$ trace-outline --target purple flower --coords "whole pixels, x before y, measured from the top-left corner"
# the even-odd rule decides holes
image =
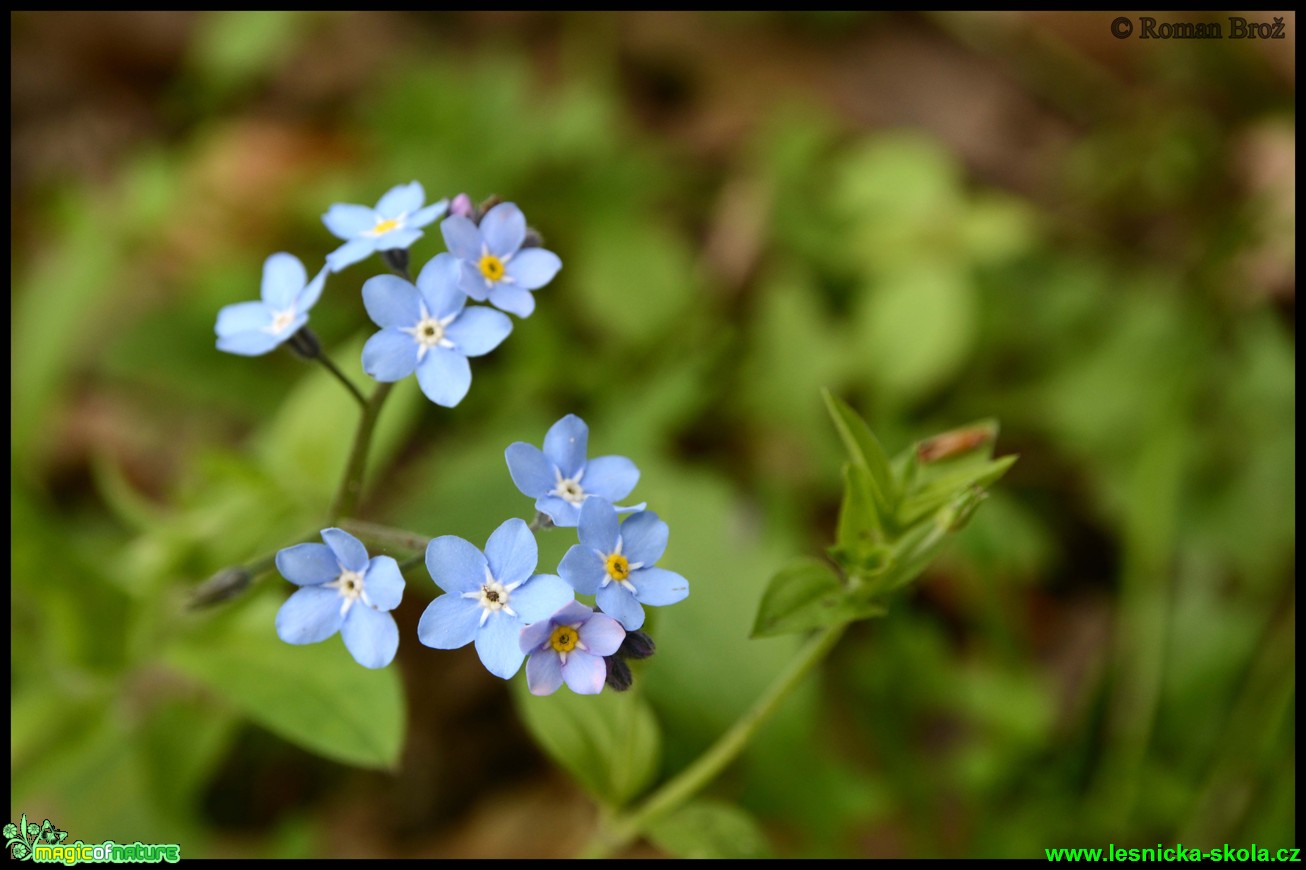
[[[499,345],[512,330],[511,320],[502,313],[483,306],[464,307],[468,297],[457,287],[458,263],[450,254],[439,254],[419,272],[416,285],[392,275],[380,275],[370,278],[361,289],[369,317],[382,328],[367,341],[362,352],[363,369],[379,382],[395,382],[415,372],[422,392],[436,404],[454,408],[468,392],[472,378],[468,357],[485,355]]]
[[[546,620],[534,623],[521,631],[519,643],[522,653],[530,656],[526,668],[529,691],[536,695],[551,695],[564,681],[572,691],[578,694],[598,694],[602,689],[608,672],[604,657],[615,654],[627,633],[616,620],[595,612],[587,606],[573,600]]]
[[[217,348],[227,352],[249,356],[265,355],[295,334],[308,320],[307,313],[320,297],[327,273],[324,268],[310,282],[301,260],[285,252],[269,255],[264,264],[261,289],[261,301],[237,303],[221,308],[216,322]]]
[[[503,523],[488,539],[484,553],[467,541],[452,535],[435,538],[428,545],[425,562],[435,583],[447,593],[434,599],[419,620],[418,634],[422,644],[439,649],[456,649],[474,641],[479,658],[490,672],[506,680],[518,672],[524,657],[517,644],[523,626],[544,618],[575,597],[571,588],[555,575],[533,574],[539,556],[536,541],[523,519],[511,519]]]
[[[531,292],[547,284],[561,268],[561,259],[552,252],[536,247],[521,249],[526,236],[526,221],[520,209],[514,203],[502,203],[493,207],[482,217],[479,226],[461,215],[451,215],[440,224],[449,252],[461,261],[460,287],[474,300],[489,302],[496,307],[523,318],[533,313],[535,305]]]
[[[281,550],[276,557],[276,567],[286,579],[301,587],[281,607],[275,620],[279,637],[287,643],[304,644],[323,641],[339,631],[351,655],[364,667],[379,668],[388,665],[397,653],[398,629],[391,612],[400,602],[405,582],[395,560],[387,555],[369,558],[364,545],[351,535],[335,527],[320,532],[325,544],[304,543]]]
[[[546,433],[543,450],[524,442],[515,442],[506,449],[505,456],[512,479],[522,493],[535,499],[536,510],[547,514],[558,527],[575,527],[579,521],[581,507],[589,498],[597,496],[613,504],[629,495],[639,479],[639,470],[629,458],[618,456],[603,456],[587,461],[588,426],[580,417],[570,414],[555,423]],[[616,509],[622,512],[642,510],[641,505]]]
[[[603,499],[589,499],[581,509],[578,530],[580,544],[570,548],[559,565],[559,574],[578,592],[595,596],[600,609],[618,620],[629,631],[637,631],[645,621],[643,605],[660,606],[673,604],[686,598],[689,592],[687,580],[681,575],[653,566],[666,549],[669,526],[649,510],[632,515],[619,525],[616,510]]]
[[[449,202],[445,198],[423,209],[424,193],[422,185],[416,181],[406,185],[396,186],[382,196],[375,208],[350,204],[334,204],[321,218],[331,233],[344,240],[344,244],[327,256],[329,271],[337,272],[375,252],[408,247],[423,235],[421,228],[443,215]]]

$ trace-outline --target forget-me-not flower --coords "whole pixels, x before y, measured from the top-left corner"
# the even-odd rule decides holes
[[[555,423],[546,433],[543,450],[524,442],[515,442],[506,449],[505,456],[512,479],[522,493],[536,499],[536,510],[547,514],[558,527],[575,527],[579,522],[581,506],[594,495],[614,504],[629,495],[639,480],[639,470],[629,458],[618,456],[603,456],[587,461],[588,426],[582,419],[571,413]],[[617,509],[623,512],[642,510],[642,505]]]
[[[416,181],[406,185],[396,186],[383,195],[374,208],[351,204],[334,204],[321,218],[331,233],[344,240],[344,244],[327,256],[329,270],[335,273],[375,252],[408,247],[424,234],[420,229],[443,215],[448,205],[446,198],[423,208],[425,196],[422,185]]]
[[[512,330],[512,322],[505,314],[483,306],[464,307],[468,297],[457,287],[458,261],[447,253],[435,256],[420,272],[415,285],[393,275],[380,275],[370,278],[361,288],[367,313],[382,330],[367,340],[362,353],[363,370],[380,382],[394,382],[415,372],[422,392],[436,404],[454,408],[467,393],[472,379],[468,357],[484,355],[497,347]]]
[[[538,558],[537,542],[523,519],[511,519],[503,523],[488,539],[484,553],[462,538],[444,535],[429,542],[425,562],[434,582],[446,592],[431,602],[420,619],[417,636],[424,645],[439,649],[457,649],[473,641],[481,661],[491,673],[507,680],[517,672],[525,656],[518,645],[522,627],[547,617],[575,598],[571,587],[555,575],[533,574]]]
[[[531,314],[536,306],[531,292],[547,284],[561,268],[561,259],[552,252],[536,247],[522,249],[527,227],[523,213],[514,203],[499,203],[482,216],[479,226],[466,217],[453,214],[440,225],[449,251],[461,261],[461,288],[476,301],[488,300],[492,305],[523,318]]]
[[[320,532],[325,544],[304,543],[281,550],[274,559],[279,572],[289,581],[301,587],[281,607],[276,618],[276,628],[280,639],[293,644],[321,642],[339,631],[347,648],[356,661],[368,668],[379,668],[388,665],[396,654],[399,639],[397,626],[391,612],[400,602],[405,583],[396,561],[387,555],[369,558],[364,545],[349,533],[335,527]]]
[[[526,667],[528,689],[535,695],[551,695],[564,681],[572,691],[578,694],[599,694],[607,678],[607,667],[604,657],[616,653],[627,633],[616,620],[596,612],[586,605],[572,601],[546,620],[536,622],[521,631],[519,643],[521,651],[529,656]]]
[[[578,532],[581,543],[570,548],[559,565],[559,573],[577,592],[595,595],[599,608],[619,621],[627,631],[635,631],[643,625],[645,617],[642,605],[661,606],[677,603],[688,596],[688,582],[682,575],[653,566],[666,549],[669,534],[667,524],[649,510],[632,515],[619,525],[616,510],[604,500],[596,498],[586,501],[581,510]]]
[[[219,312],[215,328],[218,349],[235,354],[254,356],[268,353],[295,334],[308,320],[307,312],[317,302],[323,288],[327,272],[324,268],[309,282],[302,262],[291,254],[282,252],[270,255],[264,263],[261,290],[261,301],[237,303],[223,307]]]

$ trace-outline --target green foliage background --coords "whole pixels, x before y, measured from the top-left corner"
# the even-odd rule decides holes
[[[889,450],[984,416],[1003,421],[997,453],[1022,456],[945,556],[879,620],[859,624],[708,798],[652,830],[645,852],[787,856],[1040,856],[1043,846],[1292,844],[1295,812],[1295,413],[1294,94],[1273,47],[1226,41],[1152,44],[1109,38],[1109,16],[672,15],[227,13],[134,18],[114,14],[16,13],[11,386],[11,811],[66,828],[71,839],[172,842],[197,855],[568,856],[585,841],[598,802],[630,800],[693,758],[747,706],[794,652],[796,637],[747,640],[766,580],[795,556],[820,554],[834,540],[842,451],[821,403],[822,386],[858,407]],[[569,698],[543,707],[484,673],[470,650],[441,654],[416,643],[415,621],[436,590],[421,567],[409,573],[397,665],[376,674],[355,666],[339,642],[294,649],[276,640],[271,619],[289,589],[273,574],[237,603],[188,612],[185,597],[207,575],[316,533],[343,465],[357,410],[335,382],[284,353],[250,361],[213,350],[213,318],[222,305],[255,297],[263,258],[284,249],[313,265],[336,245],[319,220],[331,202],[364,202],[415,178],[434,196],[499,194],[520,204],[565,266],[501,349],[475,364],[471,395],[450,412],[401,384],[386,409],[371,468],[367,518],[481,543],[504,518],[531,514],[507,475],[501,451],[573,411],[591,425],[591,453],[630,455],[643,472],[636,494],[671,524],[666,564],[691,579],[692,597],[651,622],[659,647],[602,746],[618,760],[572,784],[518,724],[570,735],[593,725]],[[69,120],[92,156],[56,146],[62,107],[25,102],[36,57],[77,70],[74,56],[105,71],[80,103],[114,115],[131,80],[139,127],[107,142]],[[331,278],[312,323],[338,363],[360,380],[359,348],[371,331],[357,289],[380,265],[370,261]],[[978,144],[925,107],[969,70],[999,82]],[[859,109],[878,50],[910,59],[901,85],[923,108]],[[131,31],[144,21],[163,31],[96,59],[87,31]],[[1036,161],[996,125],[1005,105],[1042,136]],[[558,531],[542,539],[541,566],[554,566],[570,542]],[[412,248],[417,265],[444,248],[434,230]]]

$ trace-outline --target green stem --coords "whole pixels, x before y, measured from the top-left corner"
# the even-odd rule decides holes
[[[324,352],[323,353],[315,357],[352,395],[362,408],[367,409],[367,400],[356,386],[334,363]]]
[[[340,528],[365,541],[384,547],[390,547],[402,550],[424,553],[431,538],[425,535],[375,523],[353,519],[341,519],[338,524]]]
[[[330,523],[335,524],[343,517],[356,513],[362,492],[363,479],[371,440],[380,411],[393,386],[391,383],[380,383],[364,407],[349,456],[345,472],[330,511]]]
[[[842,623],[824,629],[809,641],[754,704],[698,759],[629,812],[614,818],[599,829],[579,857],[607,858],[633,841],[648,824],[681,805],[715,778],[741,753],[755,733],[806,676],[830,651],[846,629],[847,623]]]

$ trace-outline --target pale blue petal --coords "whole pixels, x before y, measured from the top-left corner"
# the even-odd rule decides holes
[[[420,619],[417,631],[421,643],[434,649],[458,649],[473,641],[477,632],[482,609],[475,600],[464,598],[455,593],[438,596],[428,605]]]
[[[478,630],[475,640],[475,646],[480,659],[489,672],[504,679],[509,679],[519,670],[525,657],[520,650],[518,642],[521,626],[520,621],[502,612],[492,612],[484,625]]]
[[[559,468],[564,477],[573,479],[585,465],[588,435],[588,426],[582,419],[573,414],[568,414],[553,424],[547,432],[544,440],[543,451],[546,457]]]
[[[500,309],[522,318],[528,317],[535,310],[535,301],[533,295],[527,290],[502,282],[497,282],[489,289],[487,297],[491,304]]]
[[[579,638],[585,645],[589,653],[598,656],[608,656],[614,654],[623,642],[626,632],[617,621],[602,614],[593,614],[578,630]]]
[[[282,252],[271,255],[265,260],[261,288],[261,299],[274,311],[282,311],[291,308],[296,297],[305,286],[307,279],[306,271],[300,260],[291,254]]]
[[[643,625],[645,617],[642,606],[632,593],[617,583],[612,583],[600,588],[596,594],[596,602],[602,611],[620,622],[627,631],[636,631]]]
[[[526,224],[524,216],[518,207],[512,203],[500,203],[489,210],[482,218],[480,224],[480,232],[489,252],[501,258],[512,254],[518,250],[525,238]]]
[[[519,648],[525,655],[535,651],[546,645],[556,624],[551,619],[544,619],[535,622],[521,630],[519,637]]]
[[[418,354],[419,346],[413,336],[394,328],[386,328],[376,333],[366,342],[362,354],[362,364],[365,372],[378,381],[387,383],[399,380],[413,373],[418,364]]]
[[[544,696],[552,694],[562,685],[563,679],[560,658],[557,652],[551,649],[533,654],[527,662],[526,671],[528,688],[531,693],[538,696]]]
[[[511,478],[519,490],[528,497],[539,498],[551,491],[557,482],[553,464],[546,458],[541,450],[533,445],[523,442],[514,442],[505,451],[505,457]]]
[[[273,334],[262,331],[247,331],[221,337],[217,341],[216,345],[219,350],[246,356],[256,356],[265,354],[274,349],[284,341],[287,336],[279,334]]]
[[[574,599],[574,589],[559,577],[551,574],[537,574],[510,594],[509,605],[524,623],[534,623],[544,620]]]
[[[297,311],[304,313],[310,310],[320,298],[329,270],[325,265],[297,296],[294,303]]]
[[[404,578],[395,559],[389,556],[376,556],[369,561],[364,583],[364,591],[374,607],[384,611],[390,611],[399,605],[405,586]]]
[[[627,506],[614,506],[614,508],[618,514],[624,514],[637,513],[646,509],[647,507],[647,502],[642,502],[635,505]]]
[[[482,236],[475,224],[467,218],[455,215],[445,219],[440,226],[446,245],[450,253],[460,260],[478,262],[482,254]]]
[[[494,578],[505,585],[525,581],[532,575],[538,560],[538,545],[526,522],[519,518],[512,518],[502,523],[490,536],[485,547],[485,555]]]
[[[379,235],[376,240],[376,248],[380,251],[399,249],[406,249],[423,236],[423,232],[419,229],[407,228],[399,228]]]
[[[543,286],[550,282],[560,269],[562,265],[560,258],[553,252],[538,248],[528,248],[517,253],[506,265],[506,273],[518,287],[527,290],[534,290]]]
[[[273,319],[273,312],[262,302],[243,302],[225,306],[219,311],[214,330],[218,336],[227,336],[249,331],[261,331],[270,326]]]
[[[588,605],[572,600],[551,617],[551,622],[555,625],[569,625],[573,626],[580,625],[593,617],[594,611]]]
[[[603,497],[614,504],[629,495],[639,480],[639,470],[630,459],[620,456],[595,457],[586,464],[585,473],[582,483],[585,491]]]
[[[394,275],[377,275],[367,280],[362,287],[363,299],[368,316],[380,327],[414,327],[421,319],[422,296],[414,285]]]
[[[579,541],[586,547],[609,554],[615,550],[618,538],[618,520],[616,512],[612,505],[601,498],[593,497],[585,500],[581,508],[578,529]]]
[[[558,573],[577,592],[588,595],[595,594],[603,580],[607,575],[603,559],[590,548],[582,545],[574,545],[567,551],[558,567]]]
[[[591,655],[578,651],[570,654],[566,662],[561,668],[563,678],[569,688],[577,694],[588,695],[595,695],[601,692],[606,679],[606,664],[602,657]]]
[[[470,366],[466,358],[457,352],[441,347],[434,347],[429,350],[426,356],[417,366],[417,378],[422,392],[433,402],[444,407],[455,407],[467,393],[470,387],[471,377]]]
[[[288,581],[301,586],[313,586],[330,582],[340,575],[341,569],[336,556],[325,544],[313,543],[304,543],[280,550],[276,555],[275,562],[278,570]]]
[[[685,599],[689,595],[688,582],[684,577],[676,573],[660,568],[654,567],[632,571],[629,580],[636,589],[636,596],[640,602],[654,606],[663,606],[673,604]]]
[[[639,563],[645,566],[652,566],[661,558],[667,546],[669,531],[667,524],[651,511],[644,511],[629,517],[621,524],[620,533],[623,544],[622,552],[632,564]]]
[[[283,329],[273,334],[279,343],[287,339],[292,336],[302,328],[307,323],[308,317],[305,313],[298,313]]]
[[[347,267],[363,260],[377,250],[375,237],[366,236],[353,239],[347,242],[329,254],[326,259],[328,268],[333,272],[338,272]]]
[[[409,184],[396,186],[383,195],[376,205],[376,211],[383,219],[393,219],[403,215],[415,212],[422,207],[425,197],[422,185],[418,181],[414,181]]]
[[[329,528],[321,532],[323,539],[330,548],[342,566],[352,572],[361,573],[365,571],[368,565],[368,555],[365,547],[358,539],[346,532],[337,528]]]
[[[547,495],[537,499],[535,504],[536,510],[550,517],[555,526],[562,528],[572,528],[578,526],[580,515],[579,507],[555,495]]]
[[[420,209],[409,216],[405,222],[407,226],[415,228],[424,227],[442,216],[448,208],[449,200],[446,198]]]
[[[373,209],[361,205],[347,204],[334,204],[322,217],[323,222],[331,233],[341,239],[348,240],[356,237],[374,228],[377,222],[376,214]]]
[[[459,288],[472,299],[479,302],[485,302],[489,297],[491,283],[485,279],[476,266],[466,261],[460,261],[460,269]]]
[[[455,345],[457,351],[465,356],[472,357],[481,356],[495,349],[512,332],[512,322],[505,314],[483,306],[474,306],[466,309],[446,328],[445,336]],[[459,290],[459,296],[465,297]]]
[[[394,659],[399,642],[398,628],[393,616],[385,612],[380,612],[360,603],[354,603],[343,622],[341,633],[346,647],[357,662],[365,667],[374,669],[385,667]]]
[[[464,539],[450,535],[435,538],[428,543],[425,559],[426,566],[434,581],[441,589],[454,594],[479,590],[485,582],[486,560],[481,551]]]
[[[459,287],[461,263],[449,253],[442,253],[429,260],[417,277],[416,285],[426,304],[429,313],[437,319],[442,320],[462,310],[466,302],[466,295]]]
[[[296,591],[280,608],[276,617],[276,629],[279,637],[287,643],[302,644],[319,642],[328,638],[339,630],[342,620],[341,613],[342,599],[336,590],[313,586],[305,586]]]

